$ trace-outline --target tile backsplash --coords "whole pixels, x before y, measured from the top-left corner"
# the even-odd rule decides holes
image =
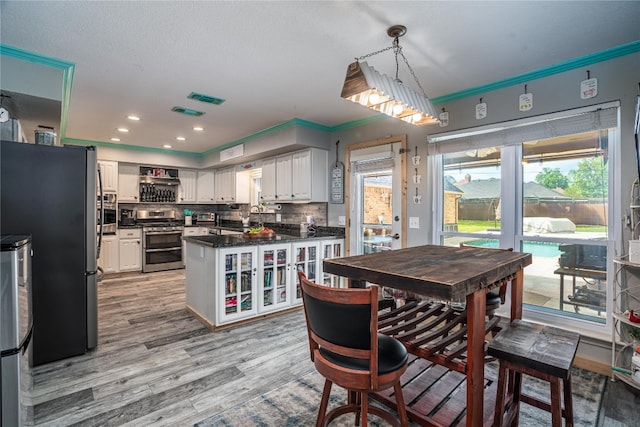
[[[249,204],[237,204],[235,209],[227,205],[181,204],[143,203],[118,203],[119,209],[175,209],[177,219],[184,219],[184,210],[189,210],[197,213],[216,212],[221,220],[234,221],[239,221],[243,215],[245,218],[249,213]],[[327,202],[322,203],[285,203],[279,204],[281,210],[272,210],[262,213],[262,220],[266,223],[276,223],[276,215],[280,213],[282,224],[299,224],[306,221],[307,216],[313,216],[317,226],[327,226]],[[257,221],[257,214],[251,214],[251,221]]]

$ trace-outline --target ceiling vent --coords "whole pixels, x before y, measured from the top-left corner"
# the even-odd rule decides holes
[[[201,111],[186,108],[182,107],[175,106],[170,110],[172,111],[186,115],[198,117],[204,115],[205,113]]]
[[[219,105],[225,102],[225,99],[215,97],[197,93],[195,92],[191,92],[187,97],[188,99],[192,99],[206,103],[212,104]]]

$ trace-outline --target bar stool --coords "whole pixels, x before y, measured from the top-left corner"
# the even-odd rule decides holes
[[[571,369],[580,339],[579,334],[552,327],[537,325],[520,320],[514,320],[491,341],[488,348],[488,354],[497,358],[499,362],[499,374],[493,427],[505,425],[517,426],[518,422],[520,401],[547,411],[551,413],[553,427],[561,427],[564,416],[566,427],[573,426],[573,413],[571,383]],[[522,381],[522,373],[550,383],[551,404],[521,393]],[[560,385],[561,380],[564,391],[564,411],[562,407]],[[509,376],[509,392],[507,395],[507,372]]]

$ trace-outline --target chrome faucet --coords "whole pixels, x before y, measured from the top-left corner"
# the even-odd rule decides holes
[[[253,208],[256,208],[258,215],[258,226],[261,227],[264,225],[261,214],[262,214],[264,207],[265,206],[259,205],[252,205],[251,207],[250,205],[249,214],[253,213],[252,212]]]

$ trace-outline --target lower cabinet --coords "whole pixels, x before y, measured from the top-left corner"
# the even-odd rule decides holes
[[[343,257],[345,253],[344,250],[344,239],[333,239],[331,240],[326,240],[321,242],[322,259],[330,259]],[[337,287],[342,288],[346,287],[346,279],[343,277],[330,274],[323,271],[321,275],[322,279],[322,282],[317,282],[332,287]]]
[[[139,229],[122,229],[118,230],[119,242],[119,269],[121,272],[130,271],[141,271],[142,267],[142,231]]]
[[[102,268],[104,273],[114,273],[119,271],[118,244],[118,237],[115,235],[103,235],[102,246],[101,245],[100,255],[97,261],[97,265]]]
[[[309,280],[318,284],[318,273],[322,262],[320,246],[320,242],[316,241],[307,241],[309,242],[295,243],[292,244],[293,267],[291,270],[292,275],[291,280],[291,305],[302,305],[302,297],[298,272],[302,271]]]
[[[290,278],[291,264],[290,257],[291,245],[287,243],[278,245],[265,245],[259,247],[259,276],[262,280],[259,283],[259,302],[258,309],[260,313],[269,312],[290,306]]]
[[[218,258],[219,273],[216,282],[219,294],[217,312],[217,323],[224,324],[246,318],[258,313],[256,298],[257,294],[257,246],[236,248],[220,249]]]
[[[325,241],[310,239],[292,243],[262,244],[223,248],[215,248],[190,241],[186,242],[185,260],[186,264],[186,306],[211,328],[222,326],[296,306],[302,303],[297,271],[304,271],[309,279],[320,283],[322,256],[326,251],[336,257],[343,253],[343,239],[338,239]],[[337,286],[339,282],[336,277],[333,282]]]

